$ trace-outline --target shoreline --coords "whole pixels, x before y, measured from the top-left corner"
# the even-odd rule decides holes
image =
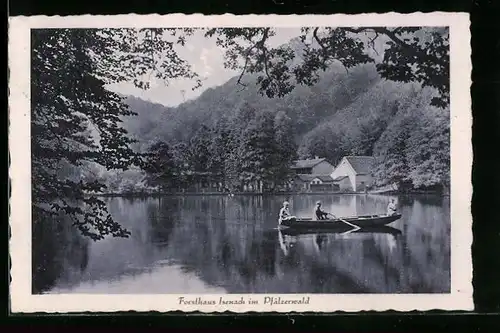
[[[270,196],[303,195],[379,195],[383,196],[400,195],[429,195],[450,196],[450,193],[445,193],[426,191],[392,191],[390,192],[323,192],[276,192],[270,193],[248,192],[222,193],[224,192],[155,192],[151,193],[147,192],[127,193],[106,193],[92,194],[99,197],[114,197],[135,198],[156,197],[179,196]]]

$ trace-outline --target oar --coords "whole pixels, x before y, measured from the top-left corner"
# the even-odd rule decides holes
[[[340,234],[341,235],[347,235],[349,234],[357,231],[361,229],[352,228],[354,229],[351,229],[347,231]]]
[[[357,230],[361,229],[362,228],[345,220],[330,213],[327,213],[333,217],[338,219],[348,225]]]

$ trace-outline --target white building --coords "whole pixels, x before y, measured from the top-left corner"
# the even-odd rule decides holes
[[[371,186],[373,183],[373,177],[372,170],[375,160],[372,156],[344,156],[332,173],[331,172],[331,177],[336,181],[348,176],[349,182],[344,181],[340,183],[341,186],[340,190],[351,190],[355,192],[360,192]]]

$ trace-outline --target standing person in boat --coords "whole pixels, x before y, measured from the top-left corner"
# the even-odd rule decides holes
[[[296,218],[290,214],[289,207],[289,203],[288,201],[284,201],[283,206],[280,211],[279,214],[279,222],[281,225],[281,222],[287,220]]]
[[[317,220],[324,220],[328,218],[329,213],[326,212],[321,210],[321,203],[319,200],[316,204],[315,212],[314,213]]]
[[[397,213],[397,209],[396,205],[395,200],[396,199],[392,198],[389,203],[387,207],[387,215],[390,216],[391,216]]]

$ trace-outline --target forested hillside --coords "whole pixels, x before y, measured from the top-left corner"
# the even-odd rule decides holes
[[[182,104],[176,108],[168,108],[132,97],[127,97],[127,103],[138,116],[127,117],[124,125],[132,137],[139,141],[134,148],[145,152],[156,143],[163,142],[164,156],[172,156],[171,166],[180,165],[193,171],[217,172],[227,178],[231,173],[238,174],[246,181],[282,178],[292,157],[305,158],[315,156],[325,157],[334,165],[345,155],[374,155],[377,159],[376,177],[378,185],[397,184],[407,189],[448,186],[449,180],[449,110],[433,107],[429,103],[435,92],[428,88],[423,89],[416,83],[400,83],[381,79],[373,64],[364,64],[347,71],[341,66],[332,66],[321,78],[317,84],[310,87],[299,86],[291,93],[283,98],[269,98],[258,93],[252,77],[246,77],[246,87],[238,86],[236,77],[221,86],[209,89],[197,99]],[[111,189],[118,190],[123,186],[115,182]],[[178,173],[183,170],[170,170]]]
[[[229,118],[237,114],[244,105],[250,105],[259,111],[269,111],[275,113],[283,111],[291,118],[294,125],[294,135],[298,138],[309,131],[329,117],[350,104],[360,95],[372,88],[380,79],[373,65],[362,65],[347,72],[341,65],[331,67],[317,84],[311,87],[297,86],[293,92],[283,98],[268,98],[259,94],[257,89],[255,77],[249,76],[245,79],[245,88],[237,84],[237,78],[233,78],[223,85],[218,87],[208,89],[196,100],[186,102],[175,108],[164,108],[159,117],[157,113],[158,109],[157,105],[139,100],[133,97],[128,97],[127,102],[133,110],[139,113],[139,117],[130,117],[125,125],[128,130],[142,142],[157,139],[169,141],[188,141],[203,123],[211,128],[222,118]],[[158,125],[151,130],[147,125],[154,123]]]
[[[377,159],[376,177],[379,185],[396,183],[406,189],[441,187],[449,183],[449,32],[447,27],[302,27],[290,43],[276,45],[270,41],[281,33],[280,28],[264,27],[242,28],[176,29],[40,29],[32,31],[31,96],[31,160],[33,224],[52,223],[55,215],[67,215],[83,234],[94,239],[101,239],[107,235],[125,237],[130,235],[109,213],[105,202],[96,195],[105,192],[120,193],[195,185],[225,187],[257,186],[271,190],[286,178],[290,165],[297,156],[322,155],[335,164],[344,154],[373,154]],[[195,100],[188,101],[172,109],[118,94],[126,87],[147,91],[159,80],[174,89],[183,90],[187,81],[192,89],[203,88],[210,63],[199,64],[185,55],[190,48],[205,53],[206,47],[219,49],[218,62],[237,76],[220,86],[209,88]]]

